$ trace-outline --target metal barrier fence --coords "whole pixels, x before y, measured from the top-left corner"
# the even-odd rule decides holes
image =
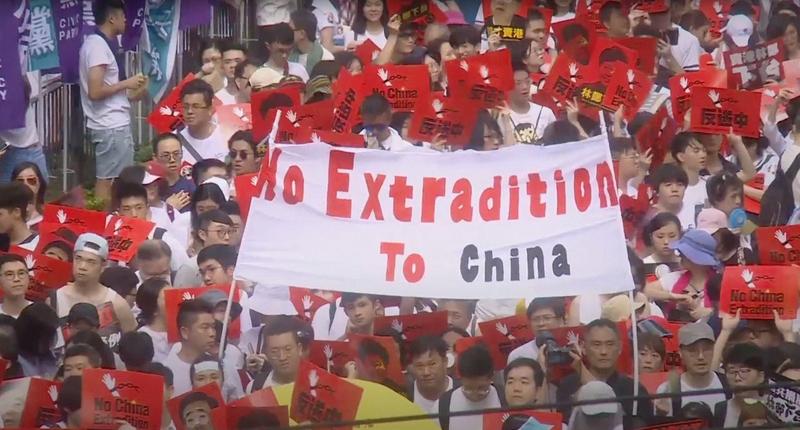
[[[46,82],[34,104],[37,128],[51,174],[52,189],[66,190],[81,183],[88,185],[94,183],[94,148],[86,139],[85,129],[80,100],[80,90],[76,84],[64,84],[57,80]],[[238,9],[226,4],[213,7],[211,24],[182,32],[179,36],[176,64],[170,80],[173,85],[188,72],[199,69],[199,48],[202,38],[230,38],[246,42],[255,40],[255,0],[243,0]],[[155,135],[147,120],[147,116],[154,105],[154,100],[148,99],[132,104],[132,133],[137,146],[147,144]],[[137,51],[128,54],[127,63],[129,72],[136,73],[142,70],[141,54]]]

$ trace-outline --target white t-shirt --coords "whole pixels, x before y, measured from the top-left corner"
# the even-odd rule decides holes
[[[187,392],[192,390],[192,385],[190,377],[190,373],[191,363],[187,363],[180,359],[178,355],[183,345],[179,342],[173,345],[167,356],[163,361],[164,366],[169,367],[173,374],[173,397],[176,397]]]
[[[696,219],[697,215],[703,208],[707,200],[706,181],[702,176],[696,184],[687,186],[684,195],[682,209],[677,215],[681,222],[681,227],[686,230],[696,227]]]
[[[415,404],[419,405],[422,409],[430,414],[438,414],[438,407],[439,401],[438,399],[431,401],[424,397],[420,392],[417,385],[416,381],[414,381],[414,395],[413,400]],[[448,376],[446,381],[448,381],[446,391],[451,390],[453,386],[453,382],[452,378]]]
[[[492,386],[489,393],[484,400],[477,402],[473,402],[467,399],[463,393],[463,388],[456,389],[452,394],[450,408],[450,412],[468,411],[494,408],[498,408],[501,406],[498,394],[495,388]],[[451,417],[450,422],[450,428],[455,429],[464,429],[479,430],[483,428],[483,419],[482,415],[463,416]]]
[[[508,358],[507,363],[511,363],[513,361],[518,358],[529,358],[534,360],[538,360],[538,348],[536,344],[536,338],[516,348],[509,354]]]
[[[337,340],[345,334],[348,320],[348,318],[345,314],[343,309],[340,305],[342,298],[338,298],[334,304],[326,304],[318,308],[312,320],[312,327],[314,331],[316,340]],[[333,321],[330,319],[331,306],[335,306],[335,311]]]
[[[182,344],[178,341],[172,347],[167,357],[162,363],[173,371],[173,385],[174,389],[173,398],[192,390],[192,385],[190,377],[190,373],[191,363],[187,363],[180,359],[178,355],[182,348]],[[237,363],[241,360],[241,351],[237,354],[233,353],[237,348],[232,345],[228,345],[226,349],[226,353],[222,368],[224,381],[223,383],[222,392],[227,401],[235,400],[243,397],[243,392],[236,367]]]
[[[304,66],[298,63],[289,61],[288,64],[288,74],[299,77],[303,82],[307,82],[309,79],[309,75]],[[285,70],[272,67],[269,63],[265,63],[264,67],[268,67],[277,72],[283,74]]]
[[[79,66],[81,101],[84,114],[87,120],[87,127],[94,130],[106,130],[121,127],[130,124],[130,103],[127,97],[126,91],[119,91],[106,99],[95,101],[90,100],[88,94],[88,81],[90,68],[98,66],[106,66],[103,81],[105,85],[113,85],[119,83],[119,68],[116,59],[107,42],[100,36],[96,34],[90,34],[84,41],[79,52]]]
[[[289,22],[290,18],[290,13],[295,9],[293,0],[256,0],[256,17],[257,25],[262,26],[272,25],[284,22]]]
[[[349,46],[350,44],[354,42],[360,45],[362,43],[367,39],[371,40],[378,48],[383,49],[387,41],[387,38],[382,28],[378,33],[371,33],[367,31],[363,34],[357,34],[350,30],[345,32],[345,46]]]
[[[224,162],[229,151],[225,137],[222,132],[221,127],[217,126],[210,136],[204,139],[197,139],[191,136],[188,127],[181,131],[181,134],[186,140],[197,152],[203,159],[215,158]],[[183,149],[183,161],[193,165],[198,161],[188,150]]]
[[[227,87],[224,87],[215,93],[215,97],[221,101],[222,105],[226,105],[237,104],[236,96],[229,91]]]
[[[695,71],[699,71],[699,61],[700,55],[704,52],[697,37],[674,23],[672,29],[678,29],[678,43],[675,45],[671,45],[671,52],[678,63],[686,72]],[[666,60],[660,59],[659,64],[666,67]]]
[[[722,389],[723,387],[717,374],[712,374],[710,385],[702,387],[692,387],[685,382],[685,375],[681,375],[680,382],[680,389],[683,394],[681,398],[682,406],[692,402],[701,402],[707,404],[713,411],[716,404],[726,400],[724,393],[697,395],[688,395],[685,393],[690,393],[694,391]],[[669,382],[665,382],[658,387],[657,394],[663,394],[669,392]],[[672,402],[668,398],[668,402],[663,402],[664,405],[669,404],[670,416],[674,415],[672,410]]]
[[[513,122],[514,132],[515,138],[518,143],[525,144],[530,144],[535,143],[542,138],[544,130],[548,125],[557,120],[551,109],[531,102],[528,111],[524,113],[518,113],[510,110],[510,117]]]
[[[143,326],[138,329],[139,332],[143,332],[149,335],[153,341],[154,351],[153,362],[162,362],[167,358],[173,345],[167,341],[167,332],[158,332],[147,326]]]

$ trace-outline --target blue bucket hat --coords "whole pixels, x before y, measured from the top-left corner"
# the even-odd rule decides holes
[[[718,266],[720,263],[716,256],[716,249],[717,245],[716,241],[708,232],[697,229],[690,229],[680,239],[670,244],[671,249],[679,251],[682,255],[695,264],[703,266]]]

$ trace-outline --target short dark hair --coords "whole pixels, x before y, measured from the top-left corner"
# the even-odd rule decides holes
[[[755,14],[755,9],[750,1],[746,0],[736,0],[731,4],[729,12],[729,16],[738,15],[744,15],[752,18]]]
[[[203,213],[199,215],[198,220],[198,224],[199,229],[207,229],[212,222],[217,223],[224,224],[229,226],[233,225],[233,221],[231,219],[228,214],[219,209],[215,209]]]
[[[265,44],[275,43],[279,43],[287,45],[293,44],[294,38],[293,30],[289,24],[285,22],[280,22],[265,29],[260,33]]]
[[[190,382],[194,377],[196,372],[195,368],[197,364],[207,362],[211,362],[216,364],[221,374],[222,374],[223,370],[222,364],[219,359],[209,354],[201,354],[198,358],[194,360],[190,367]]]
[[[462,377],[492,377],[494,370],[494,366],[490,352],[483,345],[476,345],[469,348],[458,356],[457,370]]]
[[[706,185],[706,189],[708,196],[709,203],[713,204],[722,201],[725,197],[726,193],[731,190],[737,190],[743,193],[743,182],[734,174],[726,172],[722,172],[714,175],[707,179]]]
[[[124,333],[121,337],[118,345],[120,358],[125,365],[127,370],[136,370],[140,369],[153,360],[154,354],[154,348],[153,341],[147,333],[136,331]]]
[[[694,143],[699,143],[694,133],[685,131],[676,134],[673,138],[670,144],[670,149],[672,156],[676,163],[680,163],[677,155],[686,151],[686,149]]]
[[[207,106],[211,106],[214,96],[214,91],[212,86],[207,82],[201,79],[194,79],[186,84],[181,90],[180,95],[181,102],[187,95],[200,94],[203,96],[204,102]]]
[[[210,169],[214,167],[222,168],[227,170],[227,165],[222,161],[216,158],[208,158],[201,160],[197,161],[192,167],[192,174],[191,174],[193,182],[199,187],[201,185],[198,179]]]
[[[99,282],[115,291],[119,295],[123,298],[131,293],[136,288],[140,281],[135,271],[128,267],[122,266],[111,266],[106,268],[105,268],[101,274]]]
[[[651,178],[652,186],[656,193],[661,184],[671,182],[675,182],[687,186],[688,184],[688,177],[685,171],[675,164],[670,163],[668,164],[662,164],[653,174]]]
[[[73,375],[65,378],[59,391],[57,403],[60,410],[66,414],[68,412],[75,412],[81,409],[82,389],[82,376]]]
[[[241,216],[241,210],[240,206],[238,202],[234,200],[229,200],[222,205],[221,210],[230,216]]]
[[[545,20],[544,14],[537,8],[531,8],[528,10],[527,19],[528,22],[541,20]]]
[[[220,244],[215,244],[204,248],[198,253],[197,260],[198,265],[210,260],[215,260],[225,269],[236,266],[237,254],[235,249],[233,246]]]
[[[544,372],[541,366],[537,361],[527,357],[520,357],[511,361],[506,367],[503,372],[503,377],[504,381],[507,381],[509,372],[515,368],[526,367],[532,369],[533,373],[534,382],[537,387],[542,386],[544,379]]]
[[[114,184],[114,194],[112,198],[114,207],[119,210],[123,199],[134,198],[141,198],[147,205],[148,201],[147,189],[140,183],[133,183],[125,181],[116,181]]]
[[[153,156],[156,157],[159,151],[159,147],[160,143],[169,140],[174,140],[180,143],[181,141],[180,137],[176,133],[168,132],[166,133],[162,133],[158,135],[152,139],[151,143],[153,150]]]
[[[531,301],[527,308],[526,313],[527,318],[530,319],[534,312],[544,309],[551,309],[555,314],[556,318],[565,318],[566,312],[566,304],[563,297],[539,297],[541,298],[536,298]]]
[[[179,413],[181,421],[185,423],[183,413],[184,411],[190,404],[198,402],[204,402],[208,404],[210,409],[213,409],[219,406],[218,402],[216,400],[205,393],[200,391],[192,391],[185,397],[181,401],[179,405]]]
[[[264,342],[266,345],[266,339],[272,336],[278,336],[290,332],[298,343],[300,342],[300,326],[294,317],[286,315],[277,315],[264,329]]]
[[[257,146],[257,142],[255,142],[252,132],[249,130],[240,130],[231,135],[228,141],[228,148],[230,149],[233,142],[238,141],[244,141],[248,143],[256,157],[258,156]]]
[[[366,97],[362,103],[360,111],[362,116],[376,116],[392,112],[392,108],[390,103],[382,94],[373,93]]]
[[[316,41],[317,25],[317,20],[314,14],[310,11],[306,9],[299,9],[292,12],[290,16],[290,20],[294,24],[295,30],[300,30],[304,31],[308,40],[312,42]]]
[[[681,226],[680,219],[675,215],[669,212],[661,212],[656,215],[644,226],[642,234],[643,234],[643,241],[645,245],[649,247],[653,245],[652,236],[653,233],[669,224],[675,224],[680,232],[682,227]]]
[[[150,374],[161,375],[164,379],[164,384],[169,387],[173,386],[174,382],[174,376],[172,370],[161,363],[156,362],[152,362],[145,365],[138,372]]]
[[[33,202],[34,196],[31,190],[25,185],[19,182],[14,181],[9,183],[0,185],[0,208],[10,211],[15,209],[19,209],[22,222],[26,221],[27,215],[28,204]]]
[[[158,310],[158,297],[161,291],[170,286],[169,282],[160,278],[151,278],[141,283],[138,289],[135,301],[140,310],[139,320],[145,325],[151,324]]]
[[[94,0],[92,10],[96,26],[104,25],[113,10],[119,10],[124,11],[125,5],[123,0]]]
[[[471,25],[462,25],[451,28],[449,39],[450,44],[454,49],[466,43],[473,45],[480,45],[481,41],[481,33]]]
[[[666,357],[666,347],[663,338],[659,335],[651,332],[643,331],[638,331],[638,348],[640,351],[646,348],[650,349],[657,353],[663,361]]]
[[[214,310],[211,304],[205,301],[197,299],[191,299],[183,302],[179,305],[176,320],[178,329],[185,327],[190,327],[197,319],[198,314],[208,314],[213,315]]]
[[[17,262],[23,264],[27,269],[27,264],[22,256],[16,254],[8,253],[6,254],[0,254],[0,272],[4,265],[12,262]]]
[[[762,349],[756,345],[750,342],[746,342],[736,344],[729,348],[725,354],[724,359],[724,363],[725,367],[734,364],[744,366],[759,371],[766,372],[766,358]]]
[[[343,307],[347,304],[352,303],[363,297],[364,297],[373,302],[377,301],[380,299],[376,296],[364,293],[344,292],[341,296],[341,306]]]
[[[240,51],[247,55],[247,49],[240,43],[236,41],[232,40],[224,40],[221,44],[221,48],[220,50],[222,54],[228,51],[233,51],[235,50]]]
[[[412,360],[417,357],[429,352],[435,353],[444,358],[447,353],[448,347],[445,341],[440,336],[428,335],[424,335],[414,340],[411,344],[408,351],[408,355]]]
[[[90,345],[82,343],[75,343],[77,344],[72,344],[65,349],[63,360],[71,357],[82,356],[86,357],[93,368],[101,368],[102,360],[98,351]]]
[[[590,331],[596,328],[606,328],[612,330],[617,337],[620,338],[620,335],[618,327],[616,323],[608,319],[604,318],[600,318],[592,321],[585,326],[585,332],[587,337]]]

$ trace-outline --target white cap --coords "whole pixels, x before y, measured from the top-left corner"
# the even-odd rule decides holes
[[[590,381],[579,389],[577,395],[577,402],[607,399],[615,399],[616,395],[611,387],[604,382],[598,381]],[[586,415],[610,414],[618,412],[619,402],[611,402],[609,403],[598,403],[583,405],[578,408]]]
[[[206,184],[213,183],[219,187],[224,196],[226,201],[230,199],[230,186],[225,179],[214,176],[209,178],[205,180],[202,184]]]
[[[730,36],[733,42],[739,47],[746,47],[753,33],[753,22],[746,15],[731,15],[725,28],[726,34]]]

